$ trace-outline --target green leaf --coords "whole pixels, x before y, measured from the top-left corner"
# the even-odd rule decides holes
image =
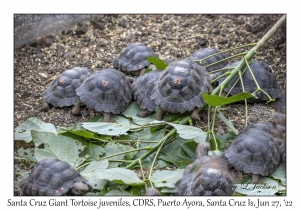
[[[171,188],[175,188],[175,183],[182,179],[183,175],[184,169],[177,169],[175,170],[164,170],[158,171],[160,170],[155,171],[151,177],[151,181],[154,183],[155,187],[160,188],[164,187]]]
[[[127,185],[135,186],[144,185],[144,182],[141,180],[139,178],[134,172],[128,169],[120,168],[111,168],[97,173],[93,173],[95,174],[93,175],[99,179],[106,179],[110,181],[112,181],[118,184],[129,184]]]
[[[147,56],[147,61],[150,63],[154,64],[156,66],[157,70],[163,70],[169,65],[166,63],[162,60],[156,57],[152,56]]]
[[[91,159],[94,160],[99,161],[101,157],[105,152],[104,148],[98,145],[97,145],[90,143],[85,143],[87,144],[83,144],[85,145],[85,149],[84,150],[82,154],[81,152],[81,156],[85,156],[88,155],[90,160]]]
[[[122,190],[110,190],[109,192],[104,195],[106,196],[132,196],[128,191]]]
[[[180,168],[184,168],[190,163],[194,161],[195,157],[195,151],[198,144],[195,141],[191,140],[181,139],[183,138],[178,137],[164,147],[161,152],[162,154],[158,157],[173,164],[177,167]]]
[[[86,122],[81,125],[86,129],[96,133],[101,134],[113,136],[124,135],[122,134],[127,134],[127,131],[131,129],[125,125],[115,123],[101,122]]]
[[[231,129],[234,133],[236,136],[239,132],[238,131],[234,126],[231,121],[227,120],[223,114],[219,111],[218,110],[217,115],[226,125],[227,125],[229,129]]]
[[[16,140],[23,140],[27,143],[28,143],[32,140],[31,131],[34,130],[42,132],[45,132],[56,133],[56,130],[53,124],[49,123],[46,123],[37,118],[33,117],[31,117],[26,120],[20,125],[16,128],[15,127],[14,138]]]
[[[174,127],[177,131],[177,132],[181,138],[186,139],[192,139],[196,138],[199,142],[199,138],[205,140],[207,135],[208,134],[200,129],[200,128],[192,126],[186,125],[182,125],[173,123],[165,122],[168,124]]]
[[[80,123],[75,123],[74,125],[68,128],[59,128],[62,130],[66,132],[69,132],[82,137],[90,139],[94,137],[95,134],[86,130]]]
[[[104,148],[105,152],[105,156],[103,158],[120,153],[126,151],[127,151],[127,149],[124,145],[111,142],[107,144],[106,145]],[[125,156],[125,154],[122,154],[107,158],[107,160],[123,160]],[[118,162],[110,162],[109,164],[109,168],[117,167],[122,163]]]
[[[281,163],[277,169],[272,173],[269,175],[276,179],[279,179],[280,180],[282,185],[286,186],[286,163]]]
[[[221,149],[222,149],[226,148],[230,146],[231,142],[236,136],[236,134],[232,132],[227,133],[222,135],[220,134],[216,134],[215,136],[219,141],[220,139],[221,145]]]
[[[83,176],[88,180],[88,184],[90,184],[93,188],[94,189],[102,190],[107,182],[107,179],[99,179],[94,175],[100,172],[105,171],[107,168],[109,163],[108,160],[102,160],[100,161],[93,161],[83,170],[79,173]]]
[[[156,131],[152,133],[150,133],[150,129],[146,127],[142,133],[143,135],[138,138],[141,140],[149,140],[153,141],[160,140],[165,136],[165,131],[164,129]],[[156,152],[154,152],[142,161],[142,165],[147,168],[150,167],[156,154]],[[140,148],[152,146],[156,144],[157,143],[147,142],[141,142],[136,145],[137,148]],[[142,150],[141,150],[135,155],[135,159],[139,158],[141,156],[147,152],[148,151]]]
[[[208,105],[213,106],[221,106],[233,103],[239,101],[249,98],[253,98],[254,96],[246,92],[242,92],[233,96],[228,97],[224,97],[215,95],[209,95],[204,92],[202,92],[202,95]]]
[[[62,160],[68,162],[71,166],[75,168],[83,162],[86,158],[87,157],[79,157],[79,155],[84,149],[84,147],[81,142],[80,142],[68,137],[60,135],[59,136],[53,133],[45,132],[31,131],[31,136],[32,134],[33,141],[35,144],[35,157],[37,161],[39,161],[46,158],[54,157],[60,160]]]
[[[155,120],[156,117],[155,114],[147,116],[148,117],[142,118],[137,116],[137,113],[141,110],[139,106],[137,105],[136,101],[133,101],[127,109],[121,113],[127,117],[131,118],[134,123],[138,125],[143,125],[147,124],[152,121]]]
[[[30,162],[31,163],[33,162],[35,165],[38,161],[35,159],[34,154],[34,149],[32,148],[27,148],[25,149],[22,147],[18,149],[17,152],[19,156],[20,157],[27,160],[26,162]]]
[[[213,138],[209,140],[210,144],[210,150],[212,151],[216,150],[220,150],[221,146],[221,143],[219,139],[214,140]]]

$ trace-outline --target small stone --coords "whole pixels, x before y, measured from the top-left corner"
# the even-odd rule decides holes
[[[105,28],[104,24],[100,22],[96,22],[94,25],[94,29],[102,30],[106,29]]]
[[[220,24],[220,22],[215,22],[213,25],[214,28],[217,28]]]
[[[88,25],[84,24],[81,26],[77,27],[77,28],[75,32],[75,33],[79,35],[85,34],[87,31],[87,26]]]
[[[63,57],[68,59],[72,58],[77,54],[73,51],[69,51],[71,52],[67,52]]]
[[[53,42],[53,38],[51,37],[42,37],[39,42],[39,44],[43,47],[49,47]]]
[[[215,29],[213,32],[215,35],[216,33],[216,35],[220,33],[220,30],[219,29]]]
[[[208,41],[204,38],[200,38],[198,42],[199,45],[201,46],[205,46],[205,45],[207,42]]]
[[[223,44],[225,44],[229,41],[225,38],[220,38],[218,41],[218,43]]]
[[[129,22],[126,18],[122,18],[119,23],[119,25],[123,27],[124,28],[125,28],[129,27],[130,23]]]
[[[23,99],[28,97],[32,94],[31,93],[25,90],[24,89],[21,93],[21,98]]]

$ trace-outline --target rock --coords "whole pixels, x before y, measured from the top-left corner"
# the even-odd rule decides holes
[[[49,47],[53,42],[53,38],[50,36],[46,36],[48,37],[42,37],[39,42],[40,46],[43,47]]]
[[[102,30],[106,29],[105,28],[104,24],[100,22],[96,22],[94,25],[94,29]]]

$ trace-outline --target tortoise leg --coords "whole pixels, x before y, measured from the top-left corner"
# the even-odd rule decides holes
[[[198,114],[198,108],[195,108],[192,112],[191,117],[193,120],[198,121],[200,122],[200,118]]]
[[[257,184],[259,179],[259,175],[257,174],[252,174],[252,182],[253,184]]]
[[[83,182],[75,182],[73,185],[72,189],[71,187],[71,195],[84,195],[88,192],[92,191],[92,187],[89,185]]]
[[[80,113],[81,100],[80,102],[79,98],[75,105],[73,109],[72,110],[72,115],[79,115]]]
[[[140,70],[140,75],[138,76],[141,76],[146,73],[146,68],[142,68],[144,69]]]
[[[164,120],[163,119],[164,110],[159,107],[158,110],[157,114],[157,118],[156,119],[160,121]]]
[[[104,122],[110,122],[110,113],[107,113],[103,112],[104,120]]]
[[[47,102],[44,100],[42,102],[42,106],[41,111],[47,112],[49,110],[49,106]]]
[[[150,114],[154,112],[148,111],[147,109],[143,109],[137,113],[137,116],[143,118],[144,118]]]

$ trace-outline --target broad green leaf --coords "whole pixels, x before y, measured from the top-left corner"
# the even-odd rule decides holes
[[[68,128],[60,128],[62,131],[69,132],[82,137],[87,138],[89,139],[94,137],[95,134],[86,130],[80,123],[75,123],[74,125]]]
[[[211,138],[209,142],[210,142],[210,150],[212,151],[217,150],[221,150],[221,143],[219,139],[215,139]]]
[[[219,111],[218,110],[217,115],[226,125],[227,125],[229,129],[231,129],[234,133],[236,135],[239,133],[237,129],[233,126],[232,122],[226,119],[224,115]]]
[[[221,149],[223,149],[229,147],[231,142],[236,136],[237,135],[232,132],[228,132],[230,133],[222,134],[224,135],[216,134],[215,136],[219,141],[220,139],[221,145]]]
[[[102,190],[107,182],[107,179],[99,179],[94,175],[97,174],[99,172],[101,172],[107,169],[109,162],[108,164],[108,160],[103,160],[99,161],[93,161],[82,171],[79,173],[83,176],[88,180],[88,184],[90,184],[93,188],[94,189]]]
[[[112,156],[119,153],[127,151],[127,149],[124,145],[111,142],[107,144],[106,145],[104,148],[105,152],[105,156],[103,158],[110,156],[112,157],[107,158],[107,160],[123,160],[125,158],[125,154],[115,155],[117,156]],[[122,163],[118,162],[115,162],[111,161],[109,164],[109,168],[117,167]]]
[[[145,128],[143,133],[145,134],[139,137],[140,140],[160,141],[165,135],[165,130],[159,130],[152,133],[150,133],[150,129],[149,128]],[[156,152],[154,152],[142,161],[142,165],[147,168],[150,167],[156,154]],[[152,146],[156,144],[155,142],[141,142],[136,145],[137,148],[140,148]],[[135,155],[135,159],[139,158],[141,156],[147,152],[146,150],[141,150]]]
[[[100,160],[101,157],[105,152],[104,148],[98,145],[90,143],[85,143],[87,144],[83,144],[85,145],[85,149],[84,150],[82,154],[81,152],[81,156],[89,155],[89,159],[97,161]]]
[[[183,175],[184,169],[178,169],[174,170],[159,170],[155,171],[151,177],[151,181],[154,183],[155,187],[160,188],[164,187],[171,188],[175,188],[175,186],[176,182],[182,179]]]
[[[46,158],[54,157],[60,160],[62,160],[68,162],[71,166],[75,168],[83,162],[86,158],[87,157],[79,157],[79,155],[84,149],[84,147],[81,142],[80,142],[68,137],[60,135],[57,135],[53,133],[45,132],[31,131],[31,136],[32,134],[33,141],[35,144],[35,157],[37,161],[39,161]]]
[[[202,92],[202,95],[208,105],[213,106],[221,106],[233,103],[239,101],[249,98],[253,98],[254,96],[246,92],[242,92],[233,96],[228,97],[224,97],[215,95],[209,95],[204,92]]]
[[[110,190],[109,192],[104,195],[105,196],[132,196],[128,191],[122,190]]]
[[[272,173],[269,175],[276,179],[279,179],[280,180],[282,185],[286,186],[286,163],[281,163],[281,165]]]
[[[251,177],[246,183],[242,184],[238,184],[234,185],[236,186],[235,192],[236,192],[243,195],[261,195],[259,196],[266,195],[275,195],[278,191],[278,183],[274,180],[270,178],[266,177],[260,177],[259,180],[259,184],[249,184]]]
[[[23,158],[24,161],[24,159],[28,160],[25,162],[30,162],[36,164],[37,162],[37,161],[34,156],[34,149],[32,148],[27,148],[25,149],[22,147],[18,149],[17,152],[19,157]]]
[[[162,60],[156,57],[152,56],[147,56],[147,61],[150,63],[154,64],[158,70],[163,70],[169,65],[166,63]]]
[[[178,137],[164,147],[161,152],[161,155],[159,155],[159,158],[164,160],[173,164],[177,167],[180,168],[184,168],[190,163],[194,161],[195,157],[195,152],[197,145],[196,141],[183,139],[179,137]]]
[[[201,130],[200,128],[192,126],[187,125],[183,125],[172,123],[167,122],[167,124],[168,124],[174,127],[177,131],[177,132],[181,138],[186,139],[195,139],[193,138],[199,139],[199,137],[203,138],[203,140],[205,135],[205,139],[207,134],[207,133]]]
[[[118,184],[127,184],[133,186],[144,185],[144,182],[141,180],[139,178],[132,170],[121,168],[109,168],[111,169],[107,169],[104,171],[98,172],[93,175],[99,179],[106,179],[110,181],[112,181]]]
[[[86,129],[99,134],[109,135],[113,136],[117,136],[125,134],[127,134],[127,131],[130,130],[130,127],[127,127],[127,126],[115,123],[101,122],[86,122],[81,125]]]
[[[131,118],[134,123],[138,125],[143,125],[147,124],[152,121],[156,119],[155,114],[150,115],[144,118],[141,118],[137,116],[137,113],[141,110],[140,108],[135,101],[133,102],[132,102],[128,108],[121,113],[127,117]]]
[[[31,117],[26,120],[20,125],[16,128],[15,129],[14,136],[14,140],[23,140],[28,143],[32,140],[31,131],[34,130],[42,132],[45,132],[56,133],[56,130],[53,124],[49,123],[46,123],[37,118],[33,117]]]
[[[163,188],[162,188],[160,192],[163,193],[170,193],[174,194],[178,192],[178,191],[177,187],[173,188],[169,188],[165,187]]]

